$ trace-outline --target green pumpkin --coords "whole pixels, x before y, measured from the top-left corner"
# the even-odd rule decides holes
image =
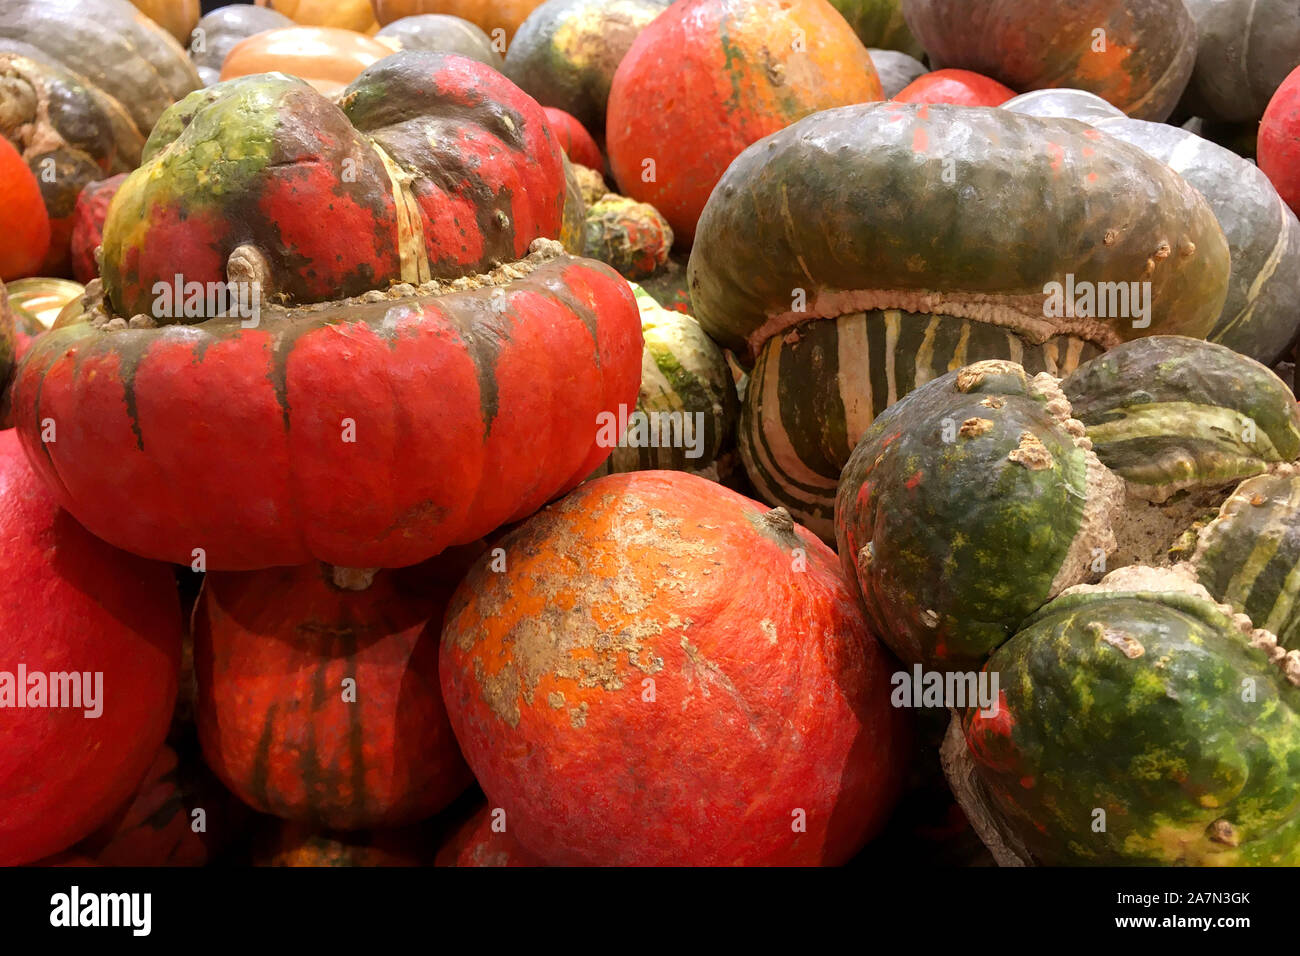
[[[1195,65],[1182,105],[1185,112],[1216,121],[1254,124],[1259,120],[1275,90],[1300,61],[1300,15],[1293,0],[1183,0],[1197,25],[1198,43]]]
[[[1205,590],[1177,570],[1119,570],[1097,586],[1079,586],[1044,607],[989,659],[985,672],[998,675],[1001,699],[996,715],[968,707],[962,724],[981,799],[966,805],[969,816],[986,818],[1032,861],[1058,865],[1300,865],[1300,655],[1279,658],[1274,637],[1215,602]]]
[[[504,69],[504,58],[491,39],[478,25],[456,16],[430,13],[399,18],[383,27],[375,34],[377,39],[387,39],[402,50],[421,50],[429,52],[457,54],[476,60],[499,71]]]

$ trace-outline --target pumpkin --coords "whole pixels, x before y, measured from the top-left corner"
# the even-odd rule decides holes
[[[639,286],[632,285],[640,308],[644,344],[641,385],[635,409],[627,410],[628,431],[604,437],[622,440],[596,474],[657,469],[692,471],[716,478],[719,460],[730,444],[738,412],[735,386],[724,355],[690,315],[664,308]]]
[[[680,245],[690,246],[704,205],[727,167],[746,146],[811,113],[842,105],[882,99],[882,91],[867,50],[826,0],[680,0],[643,29],[618,67],[610,92],[606,125],[606,145],[612,171],[622,194],[654,206],[668,220]],[[684,87],[682,76],[693,79]]]
[[[680,472],[649,471],[603,477],[585,484],[502,539],[504,570],[494,571],[492,554],[480,559],[452,598],[442,638],[440,674],[450,722],[491,807],[504,809],[510,831],[524,848],[549,865],[840,864],[880,828],[899,789],[905,742],[904,712],[889,706],[889,659],[870,638],[831,551],[779,509],[772,511],[713,482]]]
[[[321,831],[304,824],[280,820],[259,840],[252,853],[252,865],[264,867],[410,867],[428,865],[432,854],[426,846],[430,839],[422,826],[390,830],[360,831],[337,833]]]
[[[173,36],[179,43],[186,44],[190,41],[192,32],[200,18],[200,0],[131,0],[134,6]]]
[[[507,44],[524,21],[544,0],[371,0],[378,22],[384,26],[399,19],[415,15],[430,14],[452,15],[473,22],[497,42],[498,35]]]
[[[1222,605],[1179,569],[1118,570],[1098,585],[1075,588],[1043,607],[989,660],[986,670],[1002,675],[1003,699],[995,715],[968,710],[962,719],[958,753],[972,765],[980,796],[972,813],[985,817],[1022,861],[1061,865],[1300,865],[1300,816],[1296,812],[1296,771],[1300,757],[1300,654],[1283,654],[1273,635]],[[1096,741],[1106,740],[1107,759],[1097,760]]]
[[[596,169],[605,167],[604,160],[596,143],[590,134],[575,117],[565,111],[551,107],[545,107],[544,112],[555,136],[565,153],[573,163]]]
[[[584,255],[609,264],[625,277],[634,280],[650,277],[663,268],[667,261],[673,242],[673,231],[654,207],[616,194],[608,193],[586,209]]]
[[[34,345],[14,386],[15,419],[42,473],[68,509],[96,533],[133,551],[190,565],[199,553],[210,570],[243,570],[321,560],[349,567],[404,567],[522,517],[585,478],[609,453],[595,442],[598,413],[632,401],[639,383],[641,346],[636,304],[627,283],[606,265],[567,257],[545,236],[559,233],[566,192],[561,153],[538,106],[493,70],[465,58],[407,51],[388,57],[348,88],[341,111],[305,84],[282,76],[249,77],[200,92],[166,116],[153,135],[144,166],[122,185],[105,224],[102,291],[92,284],[79,312]],[[231,280],[263,290],[256,322],[211,301],[187,315],[158,306],[157,281],[219,282]],[[222,167],[224,175],[196,180],[189,159],[223,144],[252,151],[247,162]],[[252,499],[217,491],[240,482],[255,461],[260,475]],[[459,131],[431,149],[426,138],[449,124]],[[40,440],[46,418],[60,423],[57,443]],[[333,227],[321,229],[321,210],[331,207]],[[387,162],[402,162],[413,178],[390,171]],[[356,182],[343,178],[352,159]]]
[[[1300,457],[1300,411],[1286,385],[1265,367],[1223,346],[1177,336],[1156,336],[1124,344],[1086,363],[1062,381],[1046,373],[1031,377],[1016,363],[986,360],[952,372],[917,389],[876,418],[846,464],[836,503],[836,539],[841,561],[857,583],[875,632],[907,663],[944,671],[976,669],[1050,599],[1115,567],[1161,562],[1165,551],[1195,519],[1222,500],[1224,487]]]
[[[1223,344],[1272,367],[1288,352],[1300,328],[1300,222],[1279,196],[1264,173],[1252,163],[1222,147],[1177,127],[1127,118],[1123,114],[1103,115],[1104,102],[1081,91],[1059,90],[1050,101],[1032,93],[1004,104],[1006,109],[1038,116],[1044,105],[1051,116],[1073,104],[1077,117],[1112,136],[1137,146],[1178,173],[1208,201],[1228,240],[1231,264],[1228,295],[1218,320],[1206,338]]]
[[[324,94],[337,94],[365,69],[393,52],[389,46],[358,32],[331,27],[307,27],[296,26],[263,31],[244,38],[231,48],[221,67],[220,80],[278,71],[303,78]]]
[[[407,17],[394,21],[378,30],[374,38],[398,49],[424,50],[430,52],[453,53],[477,60],[500,71],[504,66],[504,58],[484,31],[473,23],[458,17],[438,14],[428,14]]]
[[[505,62],[506,75],[545,106],[560,108],[576,117],[583,127],[603,140],[608,97],[615,72],[640,31],[668,7],[670,0],[548,0],[530,14],[510,43]]]
[[[10,866],[37,860],[71,846],[103,824],[134,791],[163,742],[176,696],[182,614],[170,568],[120,552],[94,537],[63,512],[29,467],[13,430],[0,431],[0,567],[14,584],[0,606],[0,700],[5,716],[0,726],[0,865]]]
[[[71,237],[71,249],[73,272],[79,283],[86,284],[99,275],[96,253],[102,242],[102,234],[109,204],[126,177],[125,172],[109,178],[89,183],[83,188],[74,207]]]
[[[198,684],[198,731],[207,763],[230,790],[258,811],[329,829],[344,830],[401,826],[432,816],[464,790],[470,780],[447,720],[438,689],[438,641],[447,594],[439,595],[438,582],[417,571],[380,571],[367,587],[318,564],[237,574],[209,572],[195,614],[195,667]]]
[[[39,183],[24,161],[22,156],[8,140],[0,136],[0,209],[7,225],[0,243],[0,280],[11,280],[35,273],[40,267],[50,247],[50,220],[43,201]]]
[[[1172,112],[1189,80],[1196,57],[1197,25],[1181,0],[1079,0],[1066,4],[1053,0],[902,0],[905,20],[927,51],[933,68],[956,67],[984,74],[1019,92],[1060,86],[1084,89],[1099,95],[1130,115],[1140,119],[1165,120]]]
[[[881,82],[884,97],[890,100],[916,79],[929,71],[923,63],[908,54],[893,50],[868,48],[868,52]]]
[[[241,40],[263,31],[294,26],[294,21],[273,9],[243,4],[233,4],[218,8],[203,16],[193,32],[188,51],[203,84],[209,86],[219,82],[222,65],[230,52]]]
[[[1259,127],[1258,156],[1259,169],[1267,176],[1283,199],[1293,211],[1300,210],[1300,67],[1296,68],[1278,88],[1269,103]]]
[[[510,833],[503,811],[485,806],[469,818],[454,831],[437,854],[435,865],[458,867],[524,867],[541,865],[535,856],[521,846]]]
[[[830,537],[839,473],[873,417],[912,389],[958,366],[988,357],[1022,361],[1033,371],[1067,372],[1099,350],[1150,333],[1208,334],[1222,311],[1231,272],[1227,242],[1206,200],[1157,159],[1073,120],[1026,118],[1001,109],[892,103],[849,107],[817,113],[751,146],[728,168],[703,213],[688,269],[695,316],[712,339],[756,365],[744,398],[738,445],[751,481],[766,501],[783,506],[818,534]],[[1063,300],[1080,290],[1137,282],[1149,291],[1148,314],[1140,319],[1135,302],[1088,309],[1093,315],[1066,315]],[[1027,221],[1035,224],[1033,239],[1022,234]]]
[[[296,23],[304,26],[338,28],[364,33],[374,33],[379,29],[370,0],[257,0],[258,6],[268,6]]]
[[[864,45],[870,48],[881,48],[891,51],[898,51],[913,57],[923,56],[923,50],[905,21],[902,12],[902,0],[830,0],[831,4],[837,9],[854,30]]]
[[[1198,28],[1198,45],[1195,66],[1183,103],[1186,112],[1212,120],[1254,124],[1263,114],[1276,89],[1300,63],[1300,11],[1289,0],[1184,0]]]
[[[965,70],[944,69],[928,73],[918,78],[891,98],[897,102],[914,103],[944,103],[966,106],[998,106],[1015,97],[1015,91],[987,77]]]

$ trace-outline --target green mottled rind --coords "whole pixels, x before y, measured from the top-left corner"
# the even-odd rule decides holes
[[[1182,593],[1093,592],[1063,596],[1045,607],[990,659],[985,670],[999,675],[1003,711],[991,719],[965,714],[967,740],[994,805],[1039,861],[1049,864],[1300,865],[1300,693],[1209,601]],[[1207,829],[1223,819],[1235,830],[1237,847],[1210,839]],[[1105,637],[1122,644],[1129,637],[1144,651],[1132,659]],[[1105,811],[1105,831],[1094,830],[1097,810]]]
[[[499,71],[503,69],[504,59],[487,34],[477,25],[459,17],[443,14],[424,14],[400,18],[383,27],[374,35],[378,38],[390,38],[398,42],[400,49],[456,54],[474,59]]]
[[[1044,319],[1045,285],[1067,281],[1150,282],[1151,323],[1137,329],[1130,318],[1094,318],[1088,335],[1103,345],[1158,332],[1205,336],[1215,325],[1227,294],[1230,264],[1226,238],[1206,200],[1163,163],[1078,121],[1021,116],[1001,109],[890,103],[848,106],[816,113],[752,145],[731,164],[712,194],[700,220],[690,262],[691,291],[701,324],[720,345],[756,354],[762,340],[797,320],[792,302],[804,289],[810,315],[841,314],[869,307],[853,290],[880,290],[890,301],[874,301],[870,307],[908,307],[905,298],[931,294],[923,310],[961,315],[958,306],[993,305],[1017,328],[1067,330],[1068,319]]]
[[[1098,353],[1096,348],[1078,339],[1059,337],[1034,347],[1004,329],[946,316],[891,311],[859,313],[832,320],[815,320],[793,328],[788,335],[770,338],[757,359],[743,405],[737,439],[741,458],[756,490],[768,504],[785,507],[795,519],[827,540],[834,537],[835,496],[842,469],[873,418],[913,389],[971,362],[984,359],[1006,359],[1022,364],[1031,375],[1046,371],[1060,377]]]
[[[905,22],[902,12],[902,0],[829,0],[844,17],[857,34],[864,46],[902,52],[918,58],[924,55],[924,50]]]
[[[505,75],[544,106],[562,109],[576,117],[599,141],[603,136],[607,101],[615,70],[641,30],[669,5],[669,0],[550,0],[533,11],[512,38],[505,60]]]
[[[1046,601],[1082,523],[1088,490],[1086,457],[1046,406],[1046,400],[1030,391],[1022,370],[1010,364],[1008,374],[988,375],[964,393],[957,388],[963,372],[952,372],[926,384],[883,412],[867,430],[845,467],[835,503],[836,546],[848,578],[856,583],[875,633],[905,662],[940,670],[975,669]],[[1007,457],[1021,445],[1024,434],[1036,437],[1051,455],[1050,466],[1032,469]],[[960,427],[971,418],[990,423],[982,434],[962,435]]]
[[[587,208],[585,216],[585,239],[582,255],[607,263],[629,280],[638,281],[652,276],[666,265],[673,242],[673,232],[667,221],[652,205],[615,194],[608,194]]]
[[[738,412],[738,401],[730,369],[721,350],[712,342],[691,316],[664,308],[640,286],[631,283],[640,309],[643,340],[642,381],[635,410],[648,414],[681,412],[690,415],[702,415],[703,431],[695,433],[701,453],[699,457],[689,458],[685,447],[617,447],[595,475],[656,469],[686,471],[706,470],[730,444]]]
[[[1248,615],[1253,622],[1277,635],[1280,643],[1289,649],[1300,649],[1300,475],[1268,474],[1245,480],[1222,506],[1219,515],[1201,531],[1191,563],[1201,584],[1218,600]]]
[[[1223,346],[1175,336],[1159,336],[1128,343],[1089,361],[1061,383],[1077,419],[1084,423],[1099,458],[1143,496],[1159,502],[1184,487],[1213,487],[1265,471],[1271,463],[1291,461],[1300,456],[1300,411],[1289,388],[1266,367]]]

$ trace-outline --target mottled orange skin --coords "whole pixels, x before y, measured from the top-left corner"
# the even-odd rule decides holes
[[[669,221],[682,248],[693,242],[696,224],[710,193],[730,162],[747,146],[809,114],[834,107],[883,99],[883,91],[868,52],[839,13],[825,0],[680,0],[644,28],[615,73],[607,110],[606,149],[621,193],[656,206]],[[646,162],[654,159],[653,181]]]
[[[18,150],[5,137],[0,137],[0,220],[5,224],[0,238],[0,281],[7,281],[37,273],[51,245],[51,224],[36,177],[27,166]]]
[[[492,807],[503,808],[513,837],[548,865],[811,865],[844,863],[883,824],[897,793],[905,742],[904,713],[889,706],[891,659],[871,637],[832,551],[786,516],[705,479],[679,472],[645,471],[591,480],[502,540],[507,570],[495,571],[487,554],[461,584],[448,610],[440,663],[444,699],[456,736]]]

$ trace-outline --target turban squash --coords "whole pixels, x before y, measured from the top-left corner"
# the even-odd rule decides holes
[[[1005,358],[1036,372],[1066,373],[1096,353],[1133,337],[1164,332],[1203,337],[1213,329],[1226,298],[1230,267],[1226,238],[1206,200],[1164,164],[1075,120],[1022,117],[1001,109],[890,103],[847,107],[815,114],[749,147],[729,168],[706,206],[689,263],[690,292],[698,321],[717,342],[756,363],[743,404],[737,445],[756,490],[829,538],[839,472],[873,417],[915,387],[978,358]],[[1149,291],[1149,314],[1140,319],[1133,307],[1091,307],[1092,315],[1053,314],[1049,284],[1079,288]]]
[[[71,512],[96,534],[136,553],[191,564],[201,552],[207,569],[242,570],[320,560],[352,568],[410,565],[521,517],[583,479],[609,452],[595,443],[598,413],[635,401],[642,346],[635,300],[625,281],[605,265],[562,255],[558,243],[566,192],[562,155],[538,106],[492,69],[464,58],[408,51],[393,55],[357,79],[336,107],[302,82],[276,74],[244,78],[196,93],[165,116],[151,138],[144,167],[122,184],[104,228],[102,297],[91,288],[80,313],[37,341],[15,380],[15,420],[38,470]],[[177,275],[190,284],[221,284],[228,276],[246,290],[259,281],[263,305],[256,323],[194,300],[190,316],[159,307]],[[213,166],[216,176],[195,178],[194,158],[224,154],[240,158]],[[41,440],[51,423],[58,440]]]

